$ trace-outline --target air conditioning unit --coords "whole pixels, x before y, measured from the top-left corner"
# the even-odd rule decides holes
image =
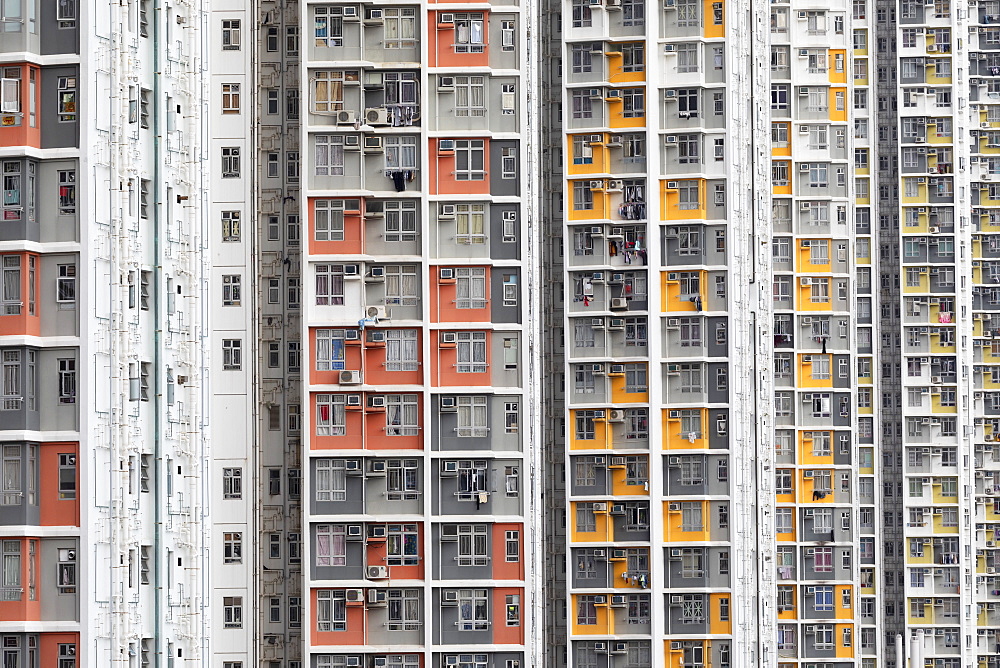
[[[438,139],[438,150],[439,154],[449,154],[454,153],[455,149],[455,141],[452,139]]]
[[[591,282],[604,282],[604,272],[593,272],[590,278]]]
[[[390,114],[388,109],[383,107],[367,108],[365,114],[365,123],[368,125],[389,125],[390,121]]]
[[[389,569],[385,566],[367,566],[365,571],[366,575],[366,579],[375,580],[388,579],[389,575]]]
[[[350,655],[345,657],[345,665],[349,668],[359,668],[362,664],[362,657],[358,655]]]
[[[346,534],[348,538],[360,538],[363,534],[363,527],[360,525],[348,525],[347,528]]]
[[[373,9],[369,11],[368,16],[364,22],[367,26],[368,25],[376,26],[384,24],[383,17],[383,11],[380,9]]]
[[[678,141],[678,136],[674,135],[667,135],[665,138],[665,143],[670,144],[676,144]]]
[[[443,267],[439,268],[438,275],[440,280],[455,280],[454,269],[452,268]]]
[[[615,310],[622,310],[628,308],[628,302],[626,298],[610,298],[610,309]]]
[[[446,345],[457,345],[457,332],[445,331],[440,332],[439,339],[440,343]]]
[[[610,180],[608,183],[608,191],[621,191],[623,187],[623,181],[619,180]]]
[[[438,220],[447,219],[451,219],[455,218],[456,214],[456,205],[452,204],[443,204],[439,206]]]
[[[608,421],[614,423],[620,423],[624,422],[625,418],[625,411],[621,410],[610,410],[608,414]]]
[[[361,395],[355,394],[351,394],[346,396],[345,403],[347,407],[361,407]]]
[[[366,319],[380,320],[389,319],[389,315],[386,307],[379,305],[371,305],[365,307]]]
[[[665,44],[663,48],[664,48],[664,53],[672,53],[676,52],[676,45],[672,44]]]
[[[610,515],[623,515],[627,512],[624,504],[614,504],[611,506]]]
[[[604,236],[604,226],[594,226],[589,228],[589,234],[592,236]]]
[[[380,395],[376,395],[368,397],[368,407],[376,409],[385,408],[386,406],[386,398]]]
[[[361,461],[356,459],[351,459],[349,460],[345,460],[345,469],[348,475],[361,472]]]
[[[345,592],[346,599],[348,603],[363,603],[365,598],[363,589],[347,589]]]
[[[679,503],[670,503],[668,506],[668,511],[673,512],[680,512],[681,508],[681,504]]]
[[[454,92],[455,86],[455,76],[440,76],[438,79],[438,90],[442,92]]]
[[[625,374],[625,364],[611,364],[610,367],[609,373],[613,375],[618,374]]]
[[[605,371],[604,370],[604,364],[594,364],[590,365],[590,371],[595,375],[604,375]]]
[[[611,331],[615,331],[624,330],[625,322],[624,318],[610,318],[608,328]]]
[[[385,607],[387,604],[387,590],[381,589],[368,589],[368,603],[369,607]]]
[[[343,273],[346,278],[356,278],[360,276],[359,269],[359,265],[353,264],[348,264],[343,266]]]
[[[616,642],[612,644],[610,652],[612,654],[627,654],[628,650],[628,642]]]
[[[362,383],[362,375],[360,371],[356,370],[344,370],[339,372],[339,384],[344,385],[356,385]]]
[[[364,151],[370,153],[383,152],[383,138],[380,136],[365,136],[363,144]]]
[[[359,10],[357,6],[345,6],[341,8],[341,15],[346,19],[354,19],[356,20],[359,16]]]
[[[940,227],[934,226],[930,226],[929,229],[929,233],[932,234],[936,234],[940,232]]]
[[[627,607],[627,597],[623,595],[612,595],[610,605],[614,608],[623,607]]]
[[[679,188],[679,182],[677,181],[667,181],[666,184],[666,189],[671,190],[678,190]]]
[[[355,111],[351,110],[342,110],[336,112],[336,122],[339,124],[354,124],[356,121],[356,115]]]
[[[602,180],[593,180],[589,182],[589,186],[590,190],[603,190],[605,187],[605,182]]]
[[[804,287],[808,287],[812,285],[812,279],[809,277],[801,277],[800,280],[800,286]]]
[[[387,536],[387,525],[373,525],[368,527],[368,538],[373,539],[385,539]]]
[[[458,604],[459,596],[459,592],[456,590],[443,590],[441,594],[441,603],[445,606],[455,606]]]
[[[621,147],[623,144],[623,139],[622,135],[611,135],[609,140],[606,144],[607,147]]]
[[[594,513],[600,513],[607,512],[607,503],[594,503],[592,507]]]
[[[450,396],[442,396],[439,400],[439,407],[442,412],[453,412],[457,411],[457,402],[456,397]]]
[[[369,461],[368,473],[369,477],[384,477],[387,472],[387,464],[386,460],[374,459]],[[371,397],[374,398],[382,398],[380,397]]]
[[[442,477],[456,476],[458,472],[458,462],[454,460],[442,460],[440,466],[440,472]]]

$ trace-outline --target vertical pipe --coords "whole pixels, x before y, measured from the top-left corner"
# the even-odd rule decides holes
[[[901,668],[905,668],[903,661],[903,639],[902,635],[897,633],[895,637],[895,653],[897,664],[895,664]]]
[[[160,299],[162,272],[160,236],[162,198],[161,169],[161,124],[162,120],[161,85],[161,65],[160,61],[162,0],[154,0],[154,9],[151,30],[153,57],[153,191],[154,205],[152,209],[154,276],[152,283],[152,311],[154,315],[153,370],[153,487],[154,523],[152,552],[154,577],[153,601],[154,605],[153,614],[154,624],[153,645],[154,667],[159,668],[162,664],[164,645],[162,634],[162,588],[161,575],[164,565],[161,553],[163,524],[162,509],[164,502],[161,481],[163,455],[161,437],[161,385],[162,363],[161,346],[162,342],[161,331],[162,317]]]

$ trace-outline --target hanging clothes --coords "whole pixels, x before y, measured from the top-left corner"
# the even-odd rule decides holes
[[[406,190],[405,172],[401,171],[392,171],[387,175],[392,179],[396,192],[402,192]]]

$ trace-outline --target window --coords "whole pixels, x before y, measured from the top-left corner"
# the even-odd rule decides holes
[[[242,597],[223,597],[223,610],[224,628],[242,628],[243,624],[243,601]]]
[[[485,76],[456,76],[454,81],[455,87],[454,100],[456,117],[482,117],[486,115],[485,96]]]
[[[226,19],[222,21],[222,50],[241,50],[241,21],[238,19]]]
[[[384,288],[386,305],[417,305],[419,301],[417,293],[417,265],[387,265],[384,267],[385,279]]]
[[[480,501],[481,497],[489,493],[487,477],[488,472],[486,460],[460,460],[457,467],[458,471],[458,489],[456,496],[458,501]]]
[[[390,135],[384,137],[385,151],[385,170],[415,170],[417,166],[417,137],[406,135],[402,136]]]
[[[488,435],[488,400],[486,396],[461,396],[456,398],[457,410],[457,418],[456,435],[460,437],[484,437]]]
[[[222,83],[222,114],[236,114],[240,113],[240,84],[236,83]]]
[[[459,612],[458,630],[464,631],[477,630],[485,630],[489,628],[489,601],[487,589],[461,589],[458,598],[459,604],[458,608]]]
[[[639,393],[647,391],[647,366],[643,363],[624,364],[625,370],[625,393]]]
[[[345,395],[318,394],[316,400],[316,432],[318,436],[341,436],[346,434]]]
[[[344,265],[317,264],[315,277],[316,305],[344,305]]]
[[[485,48],[484,13],[456,13],[454,17],[455,30],[454,35],[455,41],[454,45],[455,53],[483,53]]]
[[[416,10],[412,8],[384,8],[383,13],[383,36],[382,47],[388,49],[414,48],[417,44],[416,34],[417,30],[416,19]]]
[[[645,65],[645,45],[641,42],[637,43],[627,43],[620,46],[623,57],[623,64],[622,68],[624,72],[640,72],[644,71]]]
[[[224,540],[223,546],[224,564],[237,564],[242,562],[242,533],[238,532],[224,532],[223,536]]]
[[[312,112],[319,114],[329,114],[343,109],[343,89],[345,80],[356,81],[357,72],[350,73],[352,78],[348,78],[349,73],[342,71],[313,71],[311,80]]]
[[[239,242],[241,239],[241,211],[221,211],[222,240],[225,242]]]
[[[387,594],[388,602],[388,630],[418,630],[421,625],[421,605],[419,589],[389,589]]]
[[[385,233],[383,238],[384,242],[393,242],[416,241],[417,227],[416,200],[390,200],[383,203]]]
[[[59,191],[58,204],[60,215],[73,215],[76,211],[76,170],[60,170],[58,173]]]
[[[76,384],[76,360],[69,358],[58,359],[59,402],[65,404],[76,403],[77,382]]]
[[[241,306],[241,275],[223,275],[222,296],[223,306]]]
[[[454,269],[456,280],[456,295],[455,306],[459,309],[473,309],[486,308],[487,304],[486,293],[486,270],[482,267],[459,267]]]
[[[76,0],[57,0],[56,5],[56,18],[59,28],[72,28],[76,27],[78,9]],[[59,668],[71,668],[75,665],[75,661],[71,666],[63,666],[61,662]],[[75,653],[75,645],[72,646]],[[71,645],[65,646],[70,647]]]
[[[77,81],[76,77],[58,77],[57,81],[58,107],[58,120],[61,122],[75,122],[77,117]]]
[[[678,73],[690,73],[699,71],[698,52],[700,44],[692,43],[683,43],[674,45],[676,56],[676,69]]]
[[[314,19],[314,43],[315,47],[327,48],[343,46],[343,20],[341,15],[342,7],[316,7]],[[268,51],[277,51],[277,29],[275,29],[273,36],[269,34]]]
[[[626,118],[638,118],[645,116],[645,108],[644,103],[645,93],[643,88],[625,88],[621,90],[623,102],[623,109],[622,116]]]
[[[314,159],[315,175],[320,176],[338,176],[344,174],[344,135],[314,135]],[[321,200],[325,202],[330,205],[329,201]]]
[[[317,590],[316,615],[317,631],[325,632],[334,631],[347,631],[346,610],[346,590]]]
[[[223,367],[224,370],[240,370],[242,366],[242,339],[222,339]]]
[[[486,332],[456,332],[456,338],[457,358],[456,371],[460,373],[486,373],[488,366],[487,361]]]
[[[417,460],[413,459],[390,459],[386,461],[387,469],[387,500],[414,500],[419,498],[420,490],[420,477]],[[405,563],[415,563],[415,561],[406,561]],[[392,541],[390,539],[390,548]]]
[[[818,612],[821,611],[832,611],[834,607],[833,598],[833,586],[817,586],[814,590],[814,610]]]
[[[489,544],[489,525],[476,524],[474,525],[457,525],[458,541],[456,562],[460,566],[483,566],[488,565],[490,559]]]
[[[76,275],[76,264],[57,265],[57,278],[56,282],[57,294],[57,302],[61,304],[73,304],[76,300],[76,288],[77,284]]]
[[[238,147],[224,147],[221,149],[222,155],[222,178],[239,178],[241,174],[241,149]]]
[[[572,11],[571,15],[572,21],[572,27],[590,27],[592,24],[592,15],[591,4],[589,0],[572,0]]]
[[[404,329],[402,330],[389,330],[385,331],[386,339],[386,355],[385,370],[390,371],[416,371],[419,367],[418,355],[419,357],[417,329]]]
[[[64,453],[58,455],[58,481],[59,499],[64,500],[75,499],[77,495],[76,472],[76,453]],[[6,481],[6,458],[5,458],[3,475]],[[0,505],[5,505],[2,501]]]
[[[416,394],[389,394],[384,396],[386,405],[386,436],[414,436],[419,434],[419,408]]]
[[[347,566],[347,561],[346,537],[347,533],[346,524],[322,524],[316,526],[316,567]]]
[[[455,179],[459,181],[474,180],[484,180],[486,175],[485,168],[485,140],[454,140],[455,154]]]
[[[642,0],[622,0],[622,22],[623,26],[643,26],[645,14],[645,2]]]
[[[418,548],[420,537],[416,524],[389,524],[387,534],[386,563],[391,566],[414,566],[420,562],[420,552]],[[413,471],[412,480],[400,486],[416,488],[416,478],[417,462],[414,458],[403,463],[398,460],[389,460],[390,469],[400,470],[400,464],[405,464],[406,468]],[[408,498],[417,498],[412,495]]]
[[[242,499],[242,468],[234,468],[228,467],[223,469],[223,499]]]

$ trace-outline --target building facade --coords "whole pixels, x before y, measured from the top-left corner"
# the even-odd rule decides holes
[[[299,25],[308,26],[301,52],[302,257],[303,425],[303,660],[316,668],[362,665],[414,668],[440,665],[515,668],[534,664],[535,552],[539,543],[534,465],[540,454],[535,415],[540,390],[534,344],[539,253],[534,237],[528,103],[528,33],[531,17],[522,3],[442,4],[354,4],[301,2]]]
[[[0,323],[0,654],[4,668],[127,666],[473,668],[731,668],[998,668],[1000,477],[1000,185],[1000,5],[994,2],[772,2],[587,0],[466,2],[130,2],[108,5],[11,0],[0,11],[0,161],[3,173]]]

